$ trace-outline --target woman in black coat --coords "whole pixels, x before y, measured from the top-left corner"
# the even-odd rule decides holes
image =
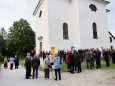
[[[112,55],[112,63],[115,64],[115,50],[113,48],[112,52],[111,57]]]
[[[106,49],[103,55],[104,57],[104,59],[106,63],[106,67],[109,67],[109,51]]]
[[[74,51],[71,51],[69,56],[70,68],[70,73],[74,73],[75,60],[74,57]]]

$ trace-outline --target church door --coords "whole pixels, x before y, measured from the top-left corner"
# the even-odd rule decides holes
[[[42,50],[42,42],[40,42],[40,50]]]

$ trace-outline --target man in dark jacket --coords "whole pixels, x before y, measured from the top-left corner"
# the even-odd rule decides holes
[[[31,75],[31,58],[30,53],[27,53],[27,58],[26,56],[25,62],[26,74],[25,78],[28,79],[29,79],[29,78]]]
[[[101,68],[101,53],[98,48],[97,48],[94,55],[95,57],[96,62],[96,66],[97,70],[99,68]]]
[[[112,51],[111,55],[112,59],[112,63],[115,64],[115,50],[113,48]]]
[[[105,49],[105,51],[103,55],[104,57],[104,59],[106,63],[106,67],[109,67],[109,53],[108,49]]]
[[[32,78],[34,79],[35,74],[37,79],[38,77],[38,67],[40,66],[40,62],[39,57],[38,59],[36,54],[32,60],[31,64],[33,68],[33,77]],[[36,71],[36,75],[35,73]]]
[[[74,73],[75,60],[74,57],[74,51],[71,51],[69,56],[70,66],[70,73]]]
[[[15,65],[15,69],[18,69],[19,63],[19,57],[18,59],[17,55],[15,55],[15,60],[14,58]]]

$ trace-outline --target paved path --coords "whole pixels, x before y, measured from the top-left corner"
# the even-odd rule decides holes
[[[83,70],[83,72],[81,73],[69,74],[71,73],[63,73],[62,76],[62,80],[60,81],[54,81],[52,75],[52,73],[50,73],[51,75],[50,74],[50,79],[45,81],[43,72],[39,72],[39,74],[38,79],[28,79],[30,80],[25,79],[25,69],[23,67],[19,67],[19,69],[10,70],[8,67],[8,69],[4,69],[2,66],[0,73],[0,86],[115,86],[115,79],[111,78],[114,77],[115,77],[115,69],[111,71],[111,70],[106,71],[104,70],[99,69],[97,70]]]
[[[15,69],[11,70],[8,68],[9,69],[4,69],[2,65],[2,67],[0,73],[0,86],[61,86],[61,85],[57,83],[57,82],[53,80],[53,77],[50,77],[50,80],[46,80],[43,78],[44,76],[42,72],[39,72],[39,74],[38,79],[27,79],[29,80],[25,79],[25,69],[23,67],[19,67],[19,69]]]

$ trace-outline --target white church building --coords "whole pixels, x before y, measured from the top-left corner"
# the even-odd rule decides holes
[[[108,32],[108,25],[107,14],[109,10],[106,9],[106,5],[110,4],[109,3],[108,1],[102,0],[39,0],[38,4],[33,14],[36,18],[36,49],[37,53],[40,49],[42,50],[46,50],[48,51],[52,49],[57,50],[69,49],[73,48],[78,49],[94,48],[98,48],[101,49],[102,47],[105,48],[115,48],[115,40],[113,35]],[[114,43],[110,43],[110,40],[113,39]]]

